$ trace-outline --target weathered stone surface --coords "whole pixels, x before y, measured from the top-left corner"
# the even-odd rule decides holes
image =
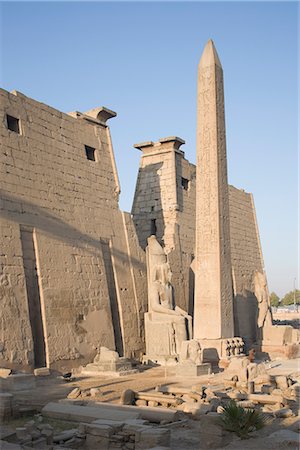
[[[125,423],[127,423],[131,421],[131,420],[135,423],[137,420],[139,423],[140,419],[127,419],[123,421],[115,420],[102,419],[98,419],[92,422],[92,424],[98,425],[102,425],[109,426],[114,432],[118,432],[121,431]]]
[[[146,450],[153,447],[158,446],[169,447],[170,443],[170,430],[162,428],[159,429],[151,428],[149,430],[145,429],[146,430],[137,431],[135,434],[135,446],[136,450]]]
[[[178,420],[178,412],[174,409],[170,409],[162,407],[158,408],[146,407],[141,407],[122,405],[115,405],[107,403],[101,402],[96,402],[96,405],[100,406],[103,410],[114,411],[119,411],[123,412],[127,411],[131,413],[135,412],[138,416],[138,418],[146,420],[150,422],[159,423],[162,421],[171,422]]]
[[[182,363],[181,365],[181,363],[176,366],[176,375],[179,376],[184,376],[189,377],[206,375],[211,373],[211,364],[209,363],[205,363],[198,365],[194,364]]]
[[[12,370],[10,369],[4,368],[0,368],[0,377],[7,378],[12,372]]]
[[[107,419],[123,421],[130,418],[139,418],[140,416],[139,412],[126,409],[120,410],[120,408],[102,408],[98,405],[97,407],[83,406],[79,406],[62,403],[48,403],[42,410],[42,415],[48,417],[58,418],[69,420],[76,422],[87,422],[87,423],[95,421],[97,419]]]
[[[197,151],[196,237],[195,289],[194,312],[194,339],[217,339],[234,337],[233,305],[232,290],[230,243],[229,212],[225,127],[223,81],[222,67],[213,43],[210,39],[206,45],[199,64],[198,79],[198,108]]]
[[[130,214],[122,213],[117,203],[120,189],[109,128],[105,122],[87,114],[76,113],[68,115],[46,105],[33,100],[18,92],[9,93],[0,89],[0,106],[3,118],[0,129],[1,142],[4,150],[1,154],[1,203],[0,243],[3,256],[4,271],[0,277],[0,297],[6,299],[3,311],[3,348],[0,354],[0,360],[7,366],[33,368],[38,354],[40,359],[36,362],[38,366],[47,364],[51,368],[67,369],[92,360],[99,344],[115,349],[126,356],[138,355],[144,351],[143,332],[143,315],[146,308],[146,282],[145,255],[139,246]],[[20,134],[8,129],[6,113],[20,121]],[[85,146],[94,149],[95,160],[88,159]],[[22,323],[22,327],[15,327],[16,322]],[[31,313],[31,308],[35,310],[36,316]]]
[[[88,424],[86,427],[86,433],[89,434],[96,436],[101,436],[105,438],[109,438],[114,432],[113,428],[111,426],[104,424],[96,424],[94,421],[92,424]]]
[[[102,395],[102,393],[100,389],[98,388],[92,388],[91,387],[90,392],[91,397],[97,397]]]
[[[75,399],[79,397],[81,393],[81,392],[80,388],[75,388],[68,394],[68,398],[71,399]]]
[[[75,436],[77,432],[77,428],[75,428],[73,429],[65,430],[59,433],[60,434],[55,434],[53,437],[53,441],[54,443],[58,443],[62,441],[66,441],[70,439]]]
[[[46,376],[50,375],[50,371],[49,368],[45,367],[41,367],[41,368],[34,369],[34,375],[37,376]]]

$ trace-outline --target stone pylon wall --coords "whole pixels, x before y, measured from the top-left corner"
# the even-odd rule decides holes
[[[231,244],[232,276],[233,280],[235,324],[236,335],[242,335],[247,345],[256,340],[258,330],[257,325],[258,309],[257,300],[254,294],[254,275],[255,271],[262,273],[264,272],[264,266],[257,223],[254,203],[252,194],[248,193],[229,185],[230,224]]]
[[[147,244],[147,238],[155,232],[158,240],[164,247],[171,265],[173,275],[172,282],[174,289],[174,295],[176,304],[192,314],[193,310],[193,273],[190,267],[194,251],[195,217],[195,177],[196,171],[195,166],[191,164],[185,159],[184,153],[178,148],[185,142],[177,137],[161,138],[158,143],[148,142],[134,145],[142,151],[142,154],[132,211],[133,218],[140,244],[144,249]],[[153,226],[155,222],[155,230]]]
[[[84,114],[78,113],[67,115],[16,92],[11,94],[1,89],[0,113],[1,117],[1,228],[0,240],[1,256],[0,288],[1,314],[0,365],[30,367],[46,364],[51,367],[69,367],[90,362],[99,346],[106,346],[128,356],[137,355],[144,350],[143,317],[147,302],[145,260],[145,255],[138,242],[130,215],[122,213],[118,206],[119,187],[109,129],[105,121],[114,115],[110,110],[101,109]],[[19,130],[8,130],[7,115],[19,120]],[[95,161],[87,159],[86,146],[94,151]]]

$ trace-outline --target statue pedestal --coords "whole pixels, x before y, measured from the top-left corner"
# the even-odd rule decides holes
[[[169,365],[177,363],[178,359],[178,355],[182,341],[185,339],[181,332],[185,319],[180,316],[173,316],[166,314],[162,314],[154,312],[145,313],[145,330],[146,350],[146,354],[143,359],[145,362],[150,361],[162,365]]]
[[[94,363],[87,364],[85,367],[85,371],[88,372],[97,372],[101,371],[106,372],[106,371],[113,372],[125,371],[132,370],[132,365],[130,361],[129,361],[125,358],[121,358],[117,361],[113,361],[109,362],[109,361]]]
[[[177,365],[176,370],[176,376],[194,377],[211,374],[211,364],[209,363],[203,363],[199,365],[186,363],[181,363]]]
[[[130,375],[138,372],[137,370],[132,368],[132,364],[127,358],[123,357],[119,357],[118,353],[110,350],[105,347],[101,347],[99,353],[95,357],[93,363],[88,364],[82,368],[81,373],[82,374],[90,376],[121,376]]]

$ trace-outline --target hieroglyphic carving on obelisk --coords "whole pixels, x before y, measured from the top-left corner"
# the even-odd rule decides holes
[[[198,71],[198,106],[197,129],[197,179],[196,202],[196,252],[195,275],[194,326],[194,339],[216,339],[234,337],[233,304],[231,269],[228,189],[224,106],[223,73],[221,64],[212,40],[208,40],[200,61]]]

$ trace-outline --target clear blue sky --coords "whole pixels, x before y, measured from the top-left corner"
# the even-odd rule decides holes
[[[122,190],[120,205],[122,209],[130,211],[132,202],[140,155],[133,147],[134,143],[176,135],[186,140],[185,150],[188,160],[195,161],[196,112],[196,87],[197,65],[206,41],[213,38],[224,69],[229,183],[254,194],[269,287],[280,295],[293,288],[293,280],[297,275],[297,56],[297,38],[298,4],[291,2],[175,2],[136,2],[20,3],[9,2],[1,4],[1,86],[9,91],[14,89],[65,112],[76,110],[83,111],[102,105],[117,111],[118,117],[110,121],[113,141]]]

